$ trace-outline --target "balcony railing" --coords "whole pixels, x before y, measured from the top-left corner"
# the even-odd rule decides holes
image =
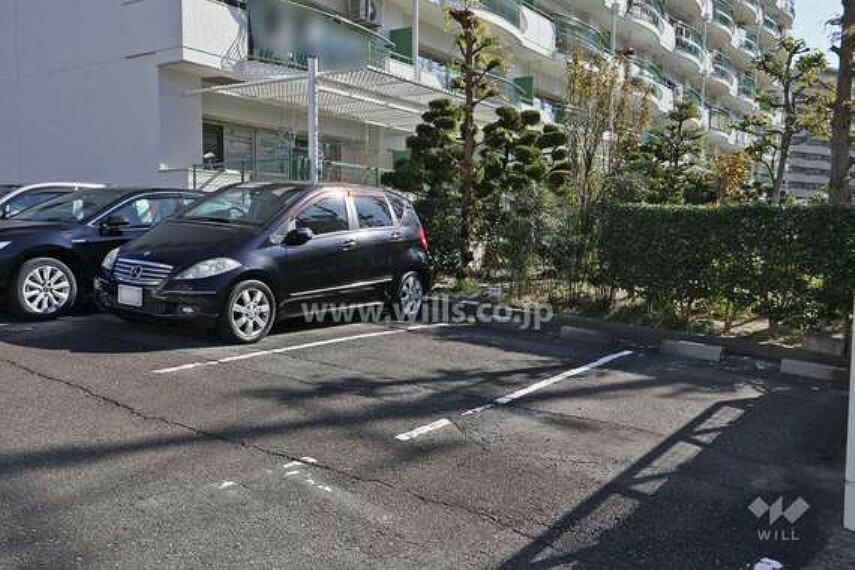
[[[783,31],[783,27],[772,16],[768,14],[764,14],[763,23],[764,28],[766,29],[774,35],[780,35]]]
[[[662,33],[665,28],[665,13],[664,8],[661,3],[656,0],[635,0],[629,8],[627,13],[636,19],[647,22],[655,26]]]
[[[676,45],[676,49],[687,53],[694,56],[701,61],[704,59],[703,37],[696,29],[682,22],[676,21],[674,23]]]
[[[715,0],[713,8],[714,8],[713,16],[714,21],[718,23],[732,31],[735,29],[734,11],[732,5],[725,0]]]
[[[755,32],[751,32],[743,28],[744,34],[740,46],[745,50],[756,56],[760,54],[759,42],[757,38],[757,34]]]
[[[461,92],[456,82],[461,73],[447,64],[424,57],[419,57],[419,66],[422,73],[428,73],[433,75],[444,89],[454,93]],[[499,92],[499,97],[513,105],[520,105],[525,94],[524,89],[511,80],[501,76],[490,74],[488,77]]]
[[[522,17],[522,8],[521,3],[517,0],[482,0],[477,6],[481,7],[490,12],[499,16],[516,27],[521,29]]]
[[[556,48],[566,54],[571,54],[577,49],[588,55],[600,55],[611,52],[611,43],[609,35],[592,25],[570,16],[557,14],[553,16],[556,26]]]
[[[310,161],[305,151],[295,149],[283,157],[255,160],[247,159],[228,162],[204,163],[192,165],[192,184],[194,189],[201,187],[203,180],[209,179],[212,173],[232,173],[235,181],[245,182],[262,180],[293,181],[308,181],[310,177]],[[326,160],[322,160],[318,179],[323,182],[340,182],[376,186],[380,186],[382,175],[389,169]]]
[[[735,80],[735,74],[736,72],[735,67],[730,59],[720,53],[716,53],[713,60],[713,76],[723,79],[728,83],[733,84]]]
[[[733,122],[728,112],[720,108],[710,107],[709,109],[710,123],[710,128],[717,131],[729,134],[733,127]]]
[[[385,67],[394,50],[392,42],[377,32],[338,14],[315,7],[294,2],[283,2],[281,6],[267,4],[251,0],[244,3],[251,21],[249,33],[250,59],[261,62],[302,69],[307,67],[308,53],[320,53],[319,64],[322,71],[358,66]],[[300,17],[304,25],[314,27],[312,39],[321,37],[309,45],[302,45],[290,38],[293,43],[283,42],[281,31],[275,29],[279,20]],[[254,17],[263,24],[251,25]]]
[[[756,94],[756,82],[754,78],[748,75],[742,75],[739,80],[738,91],[739,95],[747,98],[754,99]]]
[[[663,89],[670,89],[665,78],[663,71],[659,66],[651,62],[641,58],[633,57],[631,61],[631,72],[634,80],[643,84],[651,88],[653,94],[657,99],[661,99],[663,95]]]

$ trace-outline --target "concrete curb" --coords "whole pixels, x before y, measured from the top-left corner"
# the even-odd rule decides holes
[[[791,375],[826,381],[842,381],[844,382],[848,380],[848,371],[846,368],[793,359],[781,359],[781,373]]]
[[[577,327],[567,326],[561,326],[559,332],[559,336],[563,339],[595,344],[602,344],[609,345],[613,343],[614,339],[612,335],[601,331]]]
[[[605,345],[627,340],[659,348],[662,353],[678,357],[717,362],[726,354],[756,358],[763,360],[780,362],[780,371],[785,374],[826,381],[848,381],[848,361],[844,356],[827,354],[798,348],[762,344],[746,339],[726,337],[694,335],[677,331],[599,320],[559,312],[545,327],[534,331],[557,333],[561,339],[587,343]],[[512,307],[494,303],[484,303],[473,299],[446,297],[447,301],[463,305],[466,315],[473,315],[479,309],[495,316],[498,311],[504,318],[490,324],[520,329],[520,320],[534,316],[537,310]],[[442,297],[432,297],[437,301],[441,301]]]
[[[664,340],[660,346],[660,351],[665,354],[681,357],[717,362],[721,360],[723,351],[723,347],[719,346],[683,340]]]

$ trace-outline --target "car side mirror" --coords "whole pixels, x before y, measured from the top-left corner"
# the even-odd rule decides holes
[[[129,226],[130,222],[126,218],[119,216],[108,216],[100,225],[99,229],[102,234],[109,235],[119,233],[122,227]]]
[[[9,204],[4,204],[0,210],[0,219],[4,219],[4,220],[9,218],[11,214],[11,208]]]
[[[292,246],[297,246],[302,245],[312,239],[314,235],[311,229],[303,227],[299,228],[294,228],[287,233],[284,239],[284,244]]]

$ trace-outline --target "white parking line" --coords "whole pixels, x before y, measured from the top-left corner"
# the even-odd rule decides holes
[[[208,367],[270,355],[323,346],[363,339],[392,335],[438,327],[450,326],[450,323],[436,323],[432,324],[416,325],[400,329],[387,330],[313,342],[298,345],[266,350],[262,350],[214,360],[202,361],[151,371],[155,374],[164,374],[204,367]]]
[[[450,420],[444,418],[432,423],[401,434],[396,435],[395,438],[401,441],[407,441],[415,438],[419,436],[441,428],[451,424]]]
[[[506,405],[518,399],[566,379],[597,368],[615,360],[631,355],[633,351],[626,350],[605,356],[588,364],[575,368],[537,382],[529,386],[496,399],[491,403],[467,410],[461,413],[460,417],[473,415],[498,406]],[[451,420],[443,419],[395,436],[399,441],[408,441],[427,433],[451,424]]]

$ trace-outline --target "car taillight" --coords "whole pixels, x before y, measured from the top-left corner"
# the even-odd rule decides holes
[[[425,230],[423,226],[420,226],[419,237],[419,242],[424,251],[427,252],[428,250],[428,243]]]

